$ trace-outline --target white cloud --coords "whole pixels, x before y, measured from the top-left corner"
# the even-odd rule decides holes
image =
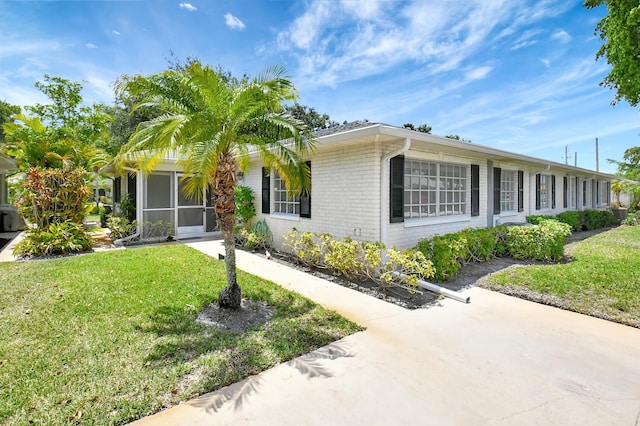
[[[178,7],[183,8],[191,12],[197,11],[198,10],[197,7],[196,7],[189,3],[180,3]]]
[[[486,78],[488,74],[492,71],[493,68],[489,66],[484,66],[482,67],[476,68],[465,73],[465,77],[469,80],[478,80]]]
[[[58,41],[24,41],[12,42],[4,39],[0,46],[0,58],[14,56],[18,56],[28,54],[33,54],[58,50],[62,47]]]
[[[121,33],[120,32],[116,30],[112,30],[112,33],[117,36],[119,36]]]
[[[566,31],[562,30],[559,30],[552,34],[551,38],[555,40],[558,40],[564,43],[569,43],[572,39],[572,38]]]
[[[86,42],[85,47],[92,49],[96,49],[98,46],[92,43],[87,43]]]
[[[226,13],[224,16],[226,25],[233,30],[242,30],[245,28],[245,24],[238,18],[230,13]]]
[[[540,61],[544,64],[546,68],[550,68],[551,64],[551,61],[549,59],[545,58],[541,58]]]
[[[366,8],[357,7],[363,2],[343,1],[339,3],[322,0],[311,0],[303,13],[278,34],[278,49],[291,53],[298,58],[300,67],[296,79],[300,87],[323,85],[334,87],[340,83],[382,74],[402,64],[409,64],[413,67],[423,67],[428,74],[432,75],[447,71],[458,70],[467,58],[485,48],[493,33],[499,31],[514,32],[522,30],[511,21],[514,16],[522,12],[523,5],[504,0],[488,2],[481,0],[466,2],[426,2],[419,0],[402,2],[376,1],[367,4]],[[531,40],[533,32],[522,41]],[[471,74],[473,78],[483,76]]]

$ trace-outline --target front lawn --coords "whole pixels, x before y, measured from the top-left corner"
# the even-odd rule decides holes
[[[246,298],[265,301],[276,309],[274,316],[266,325],[241,333],[223,332],[196,324],[195,317],[202,308],[213,301],[225,284],[224,264],[183,245],[165,245],[47,260],[0,264],[0,424],[122,424],[152,413],[164,407],[229,384],[358,331],[358,326],[298,295],[269,282],[239,271],[238,279]]]
[[[536,295],[551,295],[550,303],[577,312],[611,320],[636,327],[640,327],[640,226],[623,226],[591,237],[570,247],[572,261],[564,264],[524,266],[518,266],[490,276],[482,285],[489,288],[506,293],[526,296],[532,293]]]

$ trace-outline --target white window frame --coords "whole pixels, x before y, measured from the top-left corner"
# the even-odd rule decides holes
[[[500,213],[513,213],[517,212],[518,206],[518,172],[515,170],[502,169],[500,173]]]
[[[273,187],[274,213],[277,214],[299,217],[300,213],[300,197],[293,194],[293,192],[288,190],[287,189],[284,181],[277,172],[274,172]]]
[[[404,218],[406,222],[418,219],[453,217],[468,217],[469,181],[469,165],[408,158],[405,160],[404,181]]]
[[[552,193],[551,188],[552,179],[551,175],[545,174],[540,174],[540,185],[538,189],[539,191],[540,210],[549,210],[552,208],[551,197]]]

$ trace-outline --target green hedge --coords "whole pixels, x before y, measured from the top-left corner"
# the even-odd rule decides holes
[[[417,247],[433,264],[435,281],[444,281],[454,277],[465,262],[484,262],[493,258],[510,256],[517,259],[530,259],[542,261],[559,261],[563,256],[563,248],[566,237],[571,234],[571,226],[547,217],[539,216],[533,219],[539,224],[524,226],[499,226],[491,228],[467,229],[458,232],[424,239],[419,242]]]
[[[562,223],[568,224],[574,232],[599,229],[617,225],[617,220],[611,211],[607,210],[585,210],[581,211],[569,211],[560,213],[556,216],[542,215],[531,215],[526,217],[527,222],[534,224],[539,224],[542,220],[554,219]]]

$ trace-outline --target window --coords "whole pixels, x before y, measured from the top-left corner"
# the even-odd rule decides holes
[[[517,174],[515,171],[505,170],[501,170],[500,187],[500,210],[503,212],[511,212],[516,211],[517,206],[516,206],[518,194],[517,179]]]
[[[287,190],[284,181],[277,172],[274,175],[274,212],[279,213],[299,215],[300,213],[300,197],[295,195],[290,191]]]
[[[553,195],[556,189],[552,187],[554,182],[553,177],[549,175],[537,174],[536,177],[536,210],[550,209],[556,207],[552,203],[552,193]]]
[[[609,182],[605,181],[599,181],[599,205],[601,206],[608,205],[609,203],[610,195]]]
[[[569,208],[572,210],[576,210],[577,208],[577,201],[578,197],[577,190],[577,179],[579,178],[569,178],[569,200],[570,200],[569,204]]]
[[[406,159],[404,170],[404,219],[431,217],[453,216],[466,214],[467,204],[467,172],[468,166]]]

